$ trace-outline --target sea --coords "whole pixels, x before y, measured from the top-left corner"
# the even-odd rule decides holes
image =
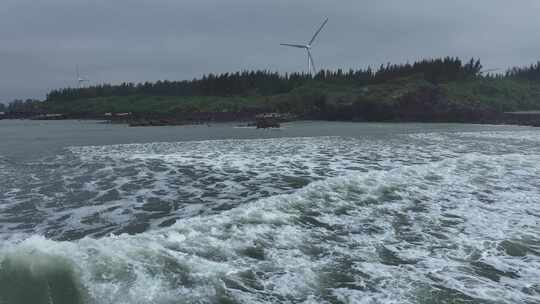
[[[0,304],[149,303],[418,303],[540,304],[540,129],[527,127],[459,124],[430,124],[356,123],[303,121],[283,124],[282,128],[265,130],[226,124],[138,128],[92,121],[51,121],[1,120],[0,125]]]

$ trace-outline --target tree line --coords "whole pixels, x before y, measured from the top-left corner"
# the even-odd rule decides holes
[[[40,100],[30,99],[24,100],[16,99],[6,105],[0,102],[0,112],[9,113],[33,113],[38,114],[42,112],[41,108],[42,103]]]
[[[515,67],[507,71],[505,76],[509,78],[520,79],[530,80],[535,81],[540,80],[540,61],[535,64],[531,64],[530,66],[522,67]]]
[[[529,66],[510,68],[505,74],[491,75],[482,75],[482,65],[479,59],[472,59],[466,62],[456,57],[439,58],[422,60],[412,63],[382,65],[376,69],[369,68],[353,70],[321,70],[314,76],[304,73],[292,73],[282,74],[265,70],[261,71],[245,71],[233,73],[209,74],[193,80],[173,81],[164,81],[136,83],[123,83],[118,85],[106,84],[80,88],[66,88],[54,90],[47,94],[46,102],[54,102],[103,97],[136,95],[157,96],[249,96],[253,95],[268,96],[286,93],[309,82],[319,82],[327,84],[338,84],[362,86],[374,84],[380,84],[394,79],[416,75],[422,77],[427,81],[435,84],[454,81],[484,78],[503,78],[535,81],[540,80],[540,62]],[[15,100],[7,105],[0,103],[0,112],[23,113],[39,113],[42,108],[39,100],[27,99],[29,100]]]
[[[167,96],[220,96],[261,95],[266,96],[286,93],[297,87],[312,81],[319,81],[334,84],[346,84],[365,85],[381,83],[397,78],[415,75],[422,75],[428,82],[437,83],[479,77],[482,67],[480,60],[471,59],[468,63],[463,63],[459,58],[447,57],[445,58],[424,60],[413,63],[381,65],[376,71],[370,68],[344,71],[340,69],[335,71],[321,70],[314,76],[304,73],[282,74],[265,70],[261,71],[246,71],[242,72],[204,75],[202,78],[182,81],[163,81],[139,83],[123,83],[119,85],[106,84],[82,88],[67,88],[51,91],[47,96],[47,101],[63,101],[102,97],[136,95]]]

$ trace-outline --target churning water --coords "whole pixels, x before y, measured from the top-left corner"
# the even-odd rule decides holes
[[[406,125],[379,125],[347,124],[341,136],[315,136],[313,128],[344,127],[338,124],[291,124],[282,133],[214,127],[212,132],[251,132],[234,139],[152,142],[110,145],[71,145],[40,158],[0,157],[0,303],[530,303],[540,303],[540,130],[529,128],[419,125],[405,132]],[[303,127],[307,137],[291,130]],[[180,128],[169,128],[169,132],[187,132]]]

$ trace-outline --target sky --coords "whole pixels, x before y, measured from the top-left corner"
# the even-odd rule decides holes
[[[285,72],[301,71],[307,69],[307,61],[303,50],[283,47],[279,43],[306,43],[327,16],[329,22],[312,47],[316,68],[335,69],[377,67],[388,62],[397,63],[442,56],[457,56],[464,59],[480,58],[486,69],[526,65],[540,61],[540,1],[536,0],[406,0],[135,0],[0,0],[0,102],[8,102],[15,98],[44,98],[51,89],[77,86],[76,69],[93,84],[191,79],[205,74],[257,69]]]

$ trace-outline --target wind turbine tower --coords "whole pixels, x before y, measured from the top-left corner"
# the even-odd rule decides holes
[[[305,44],[287,44],[283,43],[280,45],[285,46],[292,47],[296,48],[305,49],[307,54],[308,66],[309,75],[313,75],[316,71],[316,70],[313,58],[311,53],[311,49],[314,42],[320,33],[327,23],[328,22],[328,18],[326,18],[326,19],[318,29],[313,36],[309,42]]]
[[[78,65],[77,64],[76,69],[78,88],[82,88],[84,82],[89,82],[89,80],[81,76],[80,74]]]

